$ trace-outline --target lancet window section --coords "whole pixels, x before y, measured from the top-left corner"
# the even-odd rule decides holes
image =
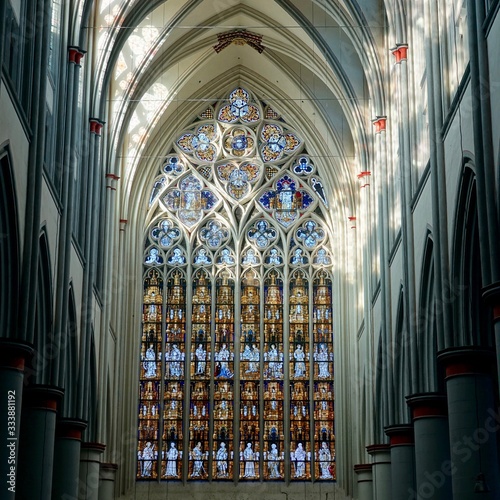
[[[167,284],[166,310],[165,321],[165,353],[164,402],[163,443],[161,469],[163,478],[179,478],[182,474],[183,439],[183,401],[185,397],[185,360],[186,312],[186,280],[184,274],[177,269],[170,274]]]
[[[160,393],[162,345],[163,295],[163,280],[159,271],[154,268],[148,271],[144,279],[141,350],[140,389],[138,443],[138,455],[137,478],[156,479],[158,475],[157,461],[159,445],[159,427]]]
[[[333,362],[334,358],[333,345],[333,321],[331,305],[332,283],[326,272],[320,270],[313,281],[313,332],[314,354],[314,432],[315,454],[315,478],[322,480],[330,480],[336,477],[334,418],[333,383]]]
[[[213,443],[213,477],[220,479],[230,479],[233,475],[234,453],[233,443],[234,437],[233,423],[234,415],[234,327],[234,310],[235,304],[234,289],[235,285],[234,278],[227,269],[223,269],[217,277],[216,282],[217,291],[216,296],[215,324],[214,384],[214,420]],[[228,252],[220,253],[226,257],[230,255],[229,249],[225,248]]]
[[[310,424],[310,403],[309,399],[310,389],[310,347],[309,324],[309,283],[302,270],[296,270],[291,277],[289,302],[290,306],[289,315],[290,330],[289,334],[290,342],[289,349],[290,369],[290,442],[291,478],[300,480],[309,479],[311,475]]]
[[[240,472],[240,479],[256,479],[260,477],[259,468],[260,446],[260,404],[259,400],[260,388],[260,355],[261,351],[260,340],[260,284],[254,271],[250,268],[243,276],[241,290],[241,325],[240,348]],[[248,261],[248,251],[246,257]]]
[[[264,306],[264,362],[263,366],[264,392],[264,448],[263,453],[264,467],[263,478],[274,480],[284,478],[285,441],[284,436],[284,345],[283,330],[284,326],[283,319],[284,315],[283,306],[283,277],[273,266],[267,275],[264,284],[265,301]],[[270,252],[270,256],[274,256],[274,266],[280,266],[277,249]]]

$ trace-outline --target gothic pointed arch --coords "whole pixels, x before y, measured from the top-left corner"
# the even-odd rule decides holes
[[[31,362],[30,378],[29,382],[39,384],[47,384],[49,380],[50,374],[51,362],[53,358],[52,351],[53,347],[51,344],[53,321],[52,313],[53,309],[53,299],[52,280],[50,258],[50,253],[47,235],[44,228],[41,233],[39,240],[39,251],[36,301],[34,305],[35,309],[34,341],[35,351],[33,358]]]
[[[78,333],[77,326],[77,318],[74,291],[73,286],[70,285],[68,307],[68,317],[67,330],[65,340],[65,350],[64,357],[65,361],[64,372],[64,386],[63,415],[68,418],[75,417],[77,413],[77,390],[76,392],[78,373],[78,360],[77,337]]]
[[[452,267],[453,279],[449,292],[449,299],[452,303],[455,335],[454,344],[458,346],[465,345],[471,345],[492,346],[490,316],[481,298],[481,293],[483,286],[481,270],[483,265],[480,252],[476,182],[473,161],[465,159],[463,165],[459,188],[454,230]]]
[[[436,321],[438,313],[434,288],[434,245],[432,236],[429,232],[425,241],[422,268],[422,277],[419,295],[419,308],[417,322],[417,361],[418,365],[417,370],[419,374],[418,388],[418,392],[435,392],[441,389],[437,372],[437,323]]]
[[[8,148],[3,146],[0,150],[0,281],[0,329],[2,336],[10,337],[15,335],[19,297],[19,244],[17,202],[14,185],[14,180],[11,161]]]

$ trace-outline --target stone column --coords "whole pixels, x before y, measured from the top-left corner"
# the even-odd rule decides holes
[[[115,497],[114,493],[115,491],[115,478],[118,467],[116,464],[110,463],[101,463],[100,466],[99,496],[99,500],[113,500]]]
[[[55,500],[59,500],[63,498],[73,499],[78,497],[80,458],[80,452],[82,433],[86,426],[86,422],[76,419],[63,418],[58,421],[56,425],[56,433],[54,455],[52,498]]]
[[[357,500],[373,500],[373,479],[372,464],[355,464],[354,467],[354,471],[357,476]]]
[[[391,461],[390,446],[386,444],[375,444],[366,447],[367,451],[372,457],[373,487],[373,500],[391,500]]]
[[[407,403],[412,411],[414,431],[415,449],[415,480],[416,488],[408,493],[408,500],[420,500],[432,498],[434,500],[448,500],[452,499],[451,484],[452,464],[450,460],[450,454],[446,399],[444,395],[436,393],[427,393],[407,396]]]
[[[448,348],[438,354],[438,359],[445,367],[445,376],[447,391],[449,430],[451,449],[451,459],[453,463],[452,487],[454,500],[469,500],[475,497],[476,480],[482,480],[488,491],[481,491],[480,499],[496,499],[500,497],[500,478],[498,472],[499,467],[497,442],[500,418],[495,402],[495,392],[491,373],[495,358],[494,352],[475,347]]]
[[[32,348],[27,344],[11,340],[2,339],[0,343],[0,402],[1,406],[0,417],[0,444],[2,451],[0,455],[0,473],[2,480],[6,482],[1,486],[5,500],[11,500],[15,498],[19,448],[19,432],[21,421],[21,405],[23,394],[23,384],[24,370],[26,359],[32,355]]]
[[[55,435],[57,406],[63,395],[63,391],[52,386],[44,385],[34,385],[26,388],[23,397],[18,476],[20,480],[17,485],[17,498],[34,500],[50,498],[52,486]]]
[[[407,500],[410,491],[415,489],[415,449],[413,425],[406,424],[389,426],[385,428],[386,435],[390,438],[391,466],[391,477],[398,479],[392,481],[392,500]]]
[[[77,498],[80,500],[99,500],[99,495],[100,465],[101,455],[105,449],[105,445],[100,443],[90,443],[86,442],[81,444],[80,463],[79,486],[79,495]]]

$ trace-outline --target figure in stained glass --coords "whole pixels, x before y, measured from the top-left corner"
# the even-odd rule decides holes
[[[171,377],[181,377],[183,372],[182,366],[182,362],[184,358],[184,354],[180,350],[177,344],[173,344],[170,352],[166,352],[165,355],[166,360],[169,361],[169,372]]]
[[[255,265],[258,263],[257,258],[255,251],[251,248],[249,249],[248,249],[244,256],[243,261],[242,260],[243,265]]]
[[[166,476],[173,477],[178,477],[177,470],[177,460],[179,453],[174,442],[171,442],[170,447],[167,454],[167,459]]]
[[[195,256],[194,263],[197,265],[206,265],[211,264],[211,260],[207,253],[207,250],[201,247],[198,251],[197,255]]]
[[[159,250],[155,248],[151,248],[149,251],[148,255],[146,256],[145,261],[144,263],[148,265],[153,265],[154,264],[159,265],[163,263],[163,258],[159,255]]]
[[[271,443],[271,448],[268,453],[268,463],[269,477],[274,479],[282,477],[279,473],[279,452],[275,443]]]
[[[276,239],[277,235],[276,231],[267,221],[263,220],[258,220],[255,224],[248,232],[248,239],[255,241],[255,244],[260,248],[266,248],[270,243]]]
[[[319,374],[318,375],[319,378],[329,378],[330,376],[329,366],[328,365],[329,355],[327,346],[324,344],[320,344],[319,349],[315,356],[318,363]]]
[[[219,370],[218,377],[223,378],[229,378],[233,376],[232,372],[229,368],[229,361],[231,358],[231,353],[227,348],[226,344],[223,344],[219,352],[215,354],[215,359],[219,362],[218,366]]]
[[[303,250],[300,248],[296,248],[293,253],[291,260],[291,264],[295,265],[299,265],[307,263],[307,259],[303,254]]]
[[[331,453],[328,447],[328,442],[323,442],[320,449],[318,454],[319,456],[319,462],[321,473],[321,479],[330,479],[333,477],[331,473],[331,459],[332,461]]]
[[[222,250],[219,260],[219,263],[222,264],[230,265],[234,265],[235,263],[234,257],[231,255],[231,251],[226,248]]]
[[[295,477],[300,478],[305,476],[306,452],[301,442],[299,442],[294,452],[292,452],[292,460],[295,465]]]
[[[306,375],[305,354],[302,345],[298,344],[294,352],[295,365],[294,378],[302,377]]]
[[[181,265],[185,264],[186,260],[184,256],[182,254],[182,250],[178,248],[175,248],[172,254],[168,260],[169,264],[177,265]]]
[[[255,478],[255,472],[254,453],[252,449],[252,443],[247,443],[246,447],[243,453],[243,458],[245,462],[244,477],[249,478]]]
[[[327,266],[331,264],[331,259],[328,255],[327,251],[323,248],[322,248],[320,249],[319,249],[316,256],[314,260],[314,263],[318,265],[323,265]]]
[[[145,354],[145,359],[143,363],[143,367],[145,371],[145,378],[153,378],[157,376],[157,369],[156,354],[153,348],[153,345],[150,345]]]
[[[192,451],[191,454],[193,461],[193,468],[192,477],[198,477],[202,476],[203,472],[204,472],[203,461],[204,454],[202,450],[202,445],[199,441]]]
[[[275,265],[279,265],[282,263],[282,259],[279,255],[278,251],[276,248],[272,248],[270,251],[267,261],[268,264]]]
[[[145,447],[142,453],[142,477],[151,477],[152,471],[153,461],[155,457],[154,446],[151,442],[147,442]]]
[[[298,240],[302,240],[305,246],[310,249],[315,247],[320,241],[324,239],[325,233],[318,225],[315,221],[309,220],[302,227],[297,230],[296,235]]]
[[[228,455],[225,443],[221,442],[216,454],[217,468],[217,477],[223,478],[228,476],[228,466],[227,461]]]
[[[207,353],[202,344],[200,344],[197,348],[195,352],[197,362],[196,367],[196,374],[198,375],[202,375],[205,373],[206,363]]]

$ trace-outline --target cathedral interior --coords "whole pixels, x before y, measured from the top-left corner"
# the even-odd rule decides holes
[[[12,500],[110,500],[114,499],[275,500],[463,500],[500,498],[499,397],[500,313],[500,0],[0,0],[0,477],[0,498]]]

